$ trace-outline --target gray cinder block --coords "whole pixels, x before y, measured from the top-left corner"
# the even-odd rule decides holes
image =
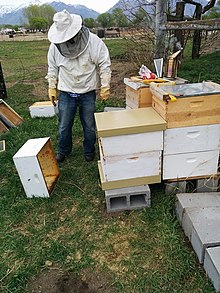
[[[213,207],[220,206],[220,192],[212,192],[208,193],[181,193],[176,195],[176,210],[177,216],[180,222],[182,222],[182,219],[185,208],[196,207],[201,207],[199,208],[208,207]]]
[[[150,189],[148,185],[141,185],[143,186],[138,186],[122,188],[118,189],[106,190],[105,193],[107,212],[113,212],[125,210],[139,209],[142,208],[149,207],[151,206]]]
[[[211,280],[216,291],[219,292],[220,292],[220,246],[216,247],[208,248],[205,250],[204,264],[204,268],[206,272]]]
[[[206,179],[197,179],[196,184],[196,192],[216,192],[218,190],[219,186],[219,179],[217,178],[208,178]]]
[[[125,108],[115,107],[105,107],[104,110],[104,112],[116,111],[121,110],[125,110]]]
[[[198,210],[198,212],[196,216],[196,218],[192,212],[191,217],[191,219],[193,226],[191,237],[191,242],[192,246],[198,257],[200,263],[204,263],[204,257],[205,249],[208,247],[220,246],[220,207],[209,207],[207,208],[203,208]]]
[[[182,193],[186,191],[187,181],[176,181],[174,182],[169,182],[165,183],[165,193],[166,195],[173,194]]]

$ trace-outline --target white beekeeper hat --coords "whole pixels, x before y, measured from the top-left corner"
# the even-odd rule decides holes
[[[82,26],[82,19],[80,15],[72,14],[71,14],[66,10],[61,11],[63,12],[58,12],[54,14],[53,20],[54,22],[51,26],[48,32],[48,37],[49,41],[56,44],[63,43],[69,40],[75,36],[80,30]]]

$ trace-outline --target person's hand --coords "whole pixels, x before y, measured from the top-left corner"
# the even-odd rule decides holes
[[[105,87],[103,88],[101,88],[100,93],[100,99],[103,101],[105,101],[109,98],[110,94],[110,89]]]
[[[56,106],[56,103],[58,99],[57,89],[55,88],[49,88],[48,90],[48,94],[50,101],[54,104],[52,105]]]

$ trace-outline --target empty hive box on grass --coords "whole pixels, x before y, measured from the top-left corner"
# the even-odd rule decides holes
[[[212,124],[220,124],[220,85],[216,83],[210,82],[203,82],[201,83],[197,83],[174,85],[163,85],[159,87],[153,84],[150,85],[150,88],[153,95],[152,107],[156,110],[167,123],[167,128],[173,128],[189,126]]]
[[[1,99],[0,100],[0,123],[1,121],[0,129],[4,131],[1,132],[6,132],[7,130],[7,128],[14,127],[15,127],[22,123],[23,121],[22,117],[15,112],[6,102]]]
[[[134,186],[157,183],[161,182],[161,158],[163,146],[163,131],[166,127],[166,123],[154,109],[150,107],[144,108],[120,111],[96,113],[95,118],[99,140],[100,160],[98,163],[102,189],[105,190]]]
[[[51,103],[53,102],[47,101],[42,101],[40,102],[36,102],[29,107],[31,117],[33,118],[36,117],[51,117],[55,116],[57,109],[58,108]]]
[[[59,176],[59,170],[53,149],[50,138],[46,137],[47,138],[42,138],[30,139],[23,145],[13,157],[13,160],[23,186],[27,197],[48,197],[52,191]]]

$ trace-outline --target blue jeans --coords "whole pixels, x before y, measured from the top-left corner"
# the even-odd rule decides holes
[[[83,94],[78,95],[77,97],[73,97],[66,92],[61,91],[59,95],[58,105],[59,117],[59,134],[58,153],[65,155],[69,155],[72,150],[72,128],[74,123],[74,119],[78,108],[79,108],[79,114],[81,122],[83,128],[84,138],[83,145],[84,151],[84,155],[90,155],[95,152],[96,134],[94,114],[96,107],[95,100],[96,102],[96,95],[95,91],[93,91]]]

